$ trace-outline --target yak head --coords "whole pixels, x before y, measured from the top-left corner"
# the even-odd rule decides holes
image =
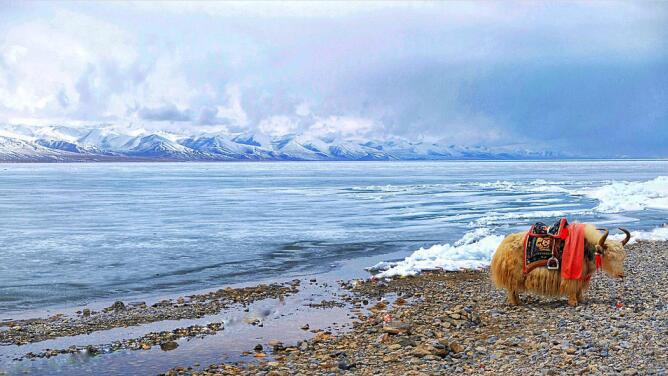
[[[613,277],[618,278],[624,278],[624,269],[623,264],[626,254],[624,247],[630,239],[631,235],[627,229],[619,228],[626,235],[625,239],[618,241],[610,239],[607,239],[609,233],[608,229],[604,229],[604,233],[596,246],[596,252],[601,254],[602,268],[604,272]]]

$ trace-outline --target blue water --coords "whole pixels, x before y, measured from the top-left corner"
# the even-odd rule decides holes
[[[646,181],[668,174],[668,161],[589,161],[585,162],[328,162],[236,163],[0,164],[0,312],[85,304],[94,300],[194,290],[231,283],[328,271],[344,259],[403,251],[407,254],[420,247],[455,241],[467,232],[483,225],[501,234],[539,220],[548,220],[566,214],[569,218],[645,230],[660,226],[668,220],[667,211],[655,208],[615,213],[597,211],[598,200],[576,193],[579,189],[603,186],[615,181]]]

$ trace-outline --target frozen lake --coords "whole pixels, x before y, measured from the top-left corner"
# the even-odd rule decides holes
[[[498,162],[468,162],[325,162],[230,163],[0,164],[0,313],[64,306],[82,305],[95,300],[183,292],[232,283],[323,272],[336,268],[339,262],[364,256],[402,252],[408,255],[418,248],[454,242],[475,230],[500,235],[540,220],[553,220],[566,215],[570,220],[591,221],[610,227],[622,224],[632,230],[651,230],[668,222],[668,161]]]

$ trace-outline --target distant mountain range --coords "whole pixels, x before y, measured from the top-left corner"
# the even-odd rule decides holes
[[[508,147],[489,147],[447,145],[425,142],[416,142],[400,139],[354,141],[292,134],[278,137],[271,137],[258,133],[248,133],[232,135],[222,134],[208,134],[188,135],[140,130],[122,130],[109,126],[93,127],[0,125],[0,161],[11,162],[72,162],[95,161],[287,161],[394,160],[492,160],[557,159],[565,156],[549,151],[533,151]]]

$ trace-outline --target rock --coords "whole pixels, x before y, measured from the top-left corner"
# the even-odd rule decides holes
[[[329,333],[323,332],[319,332],[314,336],[313,341],[317,343],[320,342],[326,341],[332,338],[332,337]]]
[[[148,350],[152,348],[151,344],[147,343],[143,343],[142,342],[141,347],[144,350]]]
[[[311,329],[310,328],[309,324],[306,324],[302,326],[301,329],[306,331],[307,330]]]
[[[404,334],[408,334],[410,331],[410,326],[407,324],[403,322],[399,321],[391,321],[383,326],[382,330],[386,333],[393,335]]]
[[[383,362],[390,363],[398,362],[399,360],[399,359],[396,355],[392,354],[388,355],[387,355],[382,358]]]
[[[566,354],[572,355],[576,353],[576,349],[572,347],[570,347],[565,350],[566,352]]]
[[[442,358],[448,355],[449,351],[449,347],[441,342],[437,342],[432,345],[432,354],[438,356]]]
[[[418,347],[413,350],[412,354],[417,357],[424,357],[428,355],[431,355],[432,353],[433,348],[429,345],[424,344],[420,344]]]
[[[347,360],[343,359],[338,362],[338,368],[342,370],[348,370],[354,367],[355,366],[354,364],[350,364]]]
[[[460,344],[457,342],[451,342],[449,345],[451,351],[455,353],[460,353],[464,351],[464,347]]]
[[[268,344],[272,349],[275,352],[277,352],[285,350],[285,345],[284,347],[283,343],[277,340],[270,340]]]
[[[99,350],[95,347],[90,345],[86,347],[86,350],[89,355],[95,355],[99,353]]]
[[[124,311],[126,308],[125,304],[121,301],[115,301],[110,308],[114,311],[117,312]]]
[[[254,348],[255,351],[257,352],[261,352],[263,350],[263,346],[261,344],[257,344]]]
[[[175,349],[178,347],[178,343],[174,341],[170,341],[160,344],[160,346],[161,350],[166,351],[170,351]]]
[[[87,308],[83,309],[82,313],[83,317],[89,317],[91,314],[91,310]]]

